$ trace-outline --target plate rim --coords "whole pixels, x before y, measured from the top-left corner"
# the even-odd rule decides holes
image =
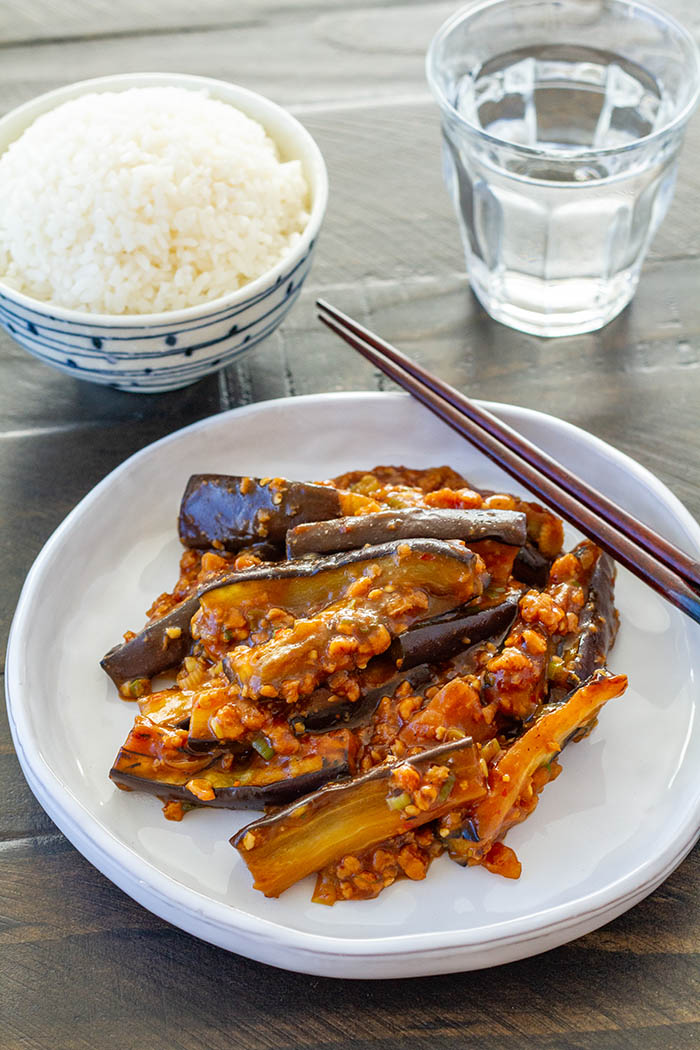
[[[5,670],[5,692],[11,733],[20,764],[33,793],[57,826],[92,864],[125,892],[163,918],[211,942],[280,967],[289,965],[280,959],[285,953],[317,960],[307,972],[324,973],[323,964],[333,959],[347,960],[349,971],[364,962],[397,964],[381,973],[337,974],[341,976],[401,976],[442,971],[429,965],[438,958],[456,955],[462,957],[451,970],[470,968],[470,957],[502,953],[504,962],[565,942],[568,929],[583,927],[574,936],[600,925],[627,909],[660,884],[688,853],[700,833],[700,784],[695,798],[688,796],[683,817],[676,822],[677,831],[662,851],[615,880],[574,900],[471,930],[445,930],[356,938],[317,934],[284,925],[278,921],[253,915],[232,903],[218,902],[199,890],[184,885],[122,841],[108,827],[93,817],[47,763],[27,719],[21,696],[21,655],[17,639],[22,633],[35,581],[64,535],[120,473],[124,473],[135,460],[150,457],[158,449],[223,420],[273,410],[275,406],[362,398],[408,401],[408,394],[376,391],[343,391],[271,399],[227,410],[185,426],[144,447],[115,467],[82,498],[44,544],[25,579],[9,633]],[[700,526],[674,493],[649,470],[610,444],[573,424],[537,410],[498,402],[479,402],[516,420],[544,418],[588,443],[635,475],[664,501],[689,542],[700,552]],[[188,917],[186,923],[170,916],[173,910]],[[249,940],[244,946],[234,941],[238,933]],[[221,935],[214,939],[202,926],[210,927]],[[541,948],[534,947],[538,941],[550,941]],[[83,824],[91,826],[89,837]]]

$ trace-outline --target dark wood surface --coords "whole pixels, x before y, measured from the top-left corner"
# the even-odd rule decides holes
[[[315,265],[299,304],[277,334],[228,371],[173,394],[142,396],[116,392],[67,378],[31,359],[4,334],[0,334],[0,501],[3,530],[0,605],[3,650],[22,581],[45,539],[90,488],[131,453],[179,427],[227,408],[263,399],[318,391],[383,388],[384,380],[314,321],[313,300],[319,293],[376,329],[470,394],[542,409],[578,424],[636,457],[664,480],[697,517],[700,513],[700,116],[691,123],[674,203],[652,247],[636,299],[623,315],[599,334],[544,342],[491,323],[468,292],[456,227],[440,177],[438,119],[424,83],[422,64],[427,41],[453,5],[413,2],[334,0],[197,1],[7,0],[0,4],[0,112],[61,83],[110,72],[173,69],[231,79],[268,94],[297,113],[317,139],[329,163],[331,199]],[[33,798],[20,772],[3,712],[0,741],[0,1047],[4,1050],[229,1050],[284,1050],[289,1047],[532,1050],[689,1050],[700,1045],[700,855],[697,848],[658,890],[627,914],[595,932],[543,956],[487,971],[408,981],[345,982],[281,972],[203,944],[144,911],[88,864],[61,835]],[[700,7],[695,0],[665,0],[663,5],[700,35]]]

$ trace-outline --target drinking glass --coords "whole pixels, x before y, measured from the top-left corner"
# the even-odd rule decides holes
[[[444,174],[457,211],[472,289],[491,317],[519,330],[544,336],[575,334],[598,329],[621,311],[634,294],[647,248],[670,203],[685,126],[697,102],[700,83],[700,54],[690,34],[664,13],[636,0],[479,0],[449,19],[434,37],[427,56],[427,78],[442,112]]]

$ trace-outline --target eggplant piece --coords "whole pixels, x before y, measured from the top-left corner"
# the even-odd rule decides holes
[[[118,687],[130,679],[152,677],[181,663],[192,645],[191,620],[199,610],[200,629],[204,635],[221,635],[214,640],[218,646],[216,660],[230,647],[230,642],[243,640],[264,621],[270,631],[276,626],[265,619],[271,607],[285,609],[292,617],[313,612],[332,602],[375,563],[402,566],[405,550],[410,549],[423,568],[432,558],[432,568],[438,570],[434,560],[440,558],[449,578],[467,573],[477,565],[474,553],[447,542],[424,540],[413,540],[350,551],[315,559],[258,565],[209,582],[170,613],[148,625],[132,639],[112,648],[101,661],[101,665]],[[466,600],[466,596],[447,602],[447,608]]]
[[[312,746],[290,757],[277,756],[267,761],[257,754],[231,762],[231,756],[217,752],[204,755],[190,755],[181,747],[180,753],[169,752],[170,761],[160,758],[159,737],[153,737],[153,727],[143,725],[134,728],[117,757],[110,773],[111,780],[123,789],[141,791],[156,795],[164,801],[182,801],[193,805],[232,809],[259,809],[267,805],[284,805],[303,795],[316,790],[328,781],[350,776],[354,767],[356,743],[348,730],[339,730],[314,739]],[[145,729],[150,740],[138,739]]]
[[[227,582],[214,584],[200,593],[200,610],[193,622],[193,632],[215,661],[229,653],[233,644],[247,640],[253,633],[256,645],[247,651],[240,644],[228,658],[239,681],[259,675],[253,664],[268,658],[279,663],[278,672],[293,671],[301,658],[290,651],[295,644],[312,654],[314,647],[313,635],[356,634],[356,629],[372,633],[385,619],[394,633],[407,628],[413,621],[441,613],[481,594],[485,580],[482,560],[461,544],[427,539],[401,541],[332,555],[307,561],[303,560],[250,570]],[[284,638],[262,653],[266,640],[280,639]],[[313,660],[318,674],[322,670],[319,656]],[[290,647],[287,659],[283,653],[283,645]]]
[[[597,670],[605,665],[608,653],[614,642],[618,627],[619,618],[614,605],[614,582],[616,573],[615,564],[607,554],[602,554],[597,562],[590,581],[587,601],[579,616],[579,627],[573,638],[565,638],[559,652],[566,678],[565,685],[554,684],[550,689],[548,702],[562,702],[566,693],[588,679]]]
[[[473,553],[462,545],[436,540],[405,540],[308,559],[274,565],[260,565],[212,582],[199,591],[199,609],[195,625],[195,634],[218,659],[232,648],[232,643],[243,642],[254,631],[268,636],[283,625],[283,617],[267,616],[271,609],[289,614],[291,619],[311,615],[338,601],[347,593],[351,597],[358,594],[371,580],[375,587],[411,581],[445,597],[446,609],[465,602],[473,585],[479,594],[485,581],[478,579],[482,567]],[[464,592],[462,599],[448,596],[453,589]],[[364,576],[369,577],[363,584],[359,579]]]
[[[190,477],[181,502],[178,524],[180,540],[186,547],[213,548],[235,551],[248,544],[264,540],[275,545],[283,545],[287,530],[301,523],[338,517],[342,514],[339,493],[330,486],[290,481],[280,478],[260,479],[241,476],[198,474]]]
[[[436,663],[448,659],[469,646],[490,638],[498,639],[506,633],[513,623],[518,610],[519,595],[510,595],[502,603],[486,609],[480,609],[470,604],[440,615],[411,628],[394,639],[389,651],[398,666],[405,670],[426,662]]]
[[[413,538],[460,539],[468,543],[486,539],[496,539],[511,546],[522,547],[526,538],[526,519],[524,514],[509,511],[414,508],[383,511],[299,525],[287,531],[286,544],[287,558],[296,558],[306,554],[339,551],[396,540]]]
[[[118,687],[130,679],[141,678],[150,678],[180,663],[189,652],[192,641],[190,630],[190,621],[199,607],[199,598],[195,593],[166,615],[148,625],[131,639],[113,647],[100,661],[101,666]]]
[[[560,641],[570,630],[570,614],[578,620],[583,598],[587,594],[592,576],[602,551],[589,540],[584,540],[571,551],[562,555],[552,564],[547,587],[541,592],[529,590],[521,597],[519,613],[507,638],[504,649],[490,659],[484,668],[482,698],[486,704],[497,703],[500,715],[518,722],[528,721],[545,700],[556,665],[554,658]]]
[[[170,688],[153,693],[140,699],[139,706],[140,713],[155,724],[171,728],[185,728],[189,723],[194,697],[192,692],[184,692],[175,688]]]
[[[430,684],[434,677],[427,664],[397,675],[393,662],[378,660],[357,676],[357,683],[361,693],[360,698],[352,701],[345,696],[335,694],[328,686],[319,687],[305,701],[295,706],[292,714],[286,713],[287,704],[278,704],[273,716],[284,720],[295,736],[301,737],[308,733],[324,733],[338,727],[355,728],[368,724],[383,696],[393,696],[401,684],[408,681],[412,688]],[[192,707],[192,715],[189,727],[188,748],[194,752],[229,746],[233,742],[222,733],[224,727],[216,715],[228,702],[224,700],[220,705],[213,707],[197,704]]]
[[[495,843],[500,841],[509,828],[529,815],[536,803],[536,794],[532,782],[537,771],[547,767],[569,741],[587,734],[592,727],[602,706],[610,699],[620,696],[627,687],[627,677],[600,670],[569,695],[565,703],[543,707],[537,720],[506,749],[489,772],[488,794],[469,809],[468,817],[455,828],[448,817],[441,829],[447,833],[446,842],[450,856],[461,865],[482,863]]]
[[[416,622],[448,610],[481,593],[483,585],[483,562],[466,548],[437,540],[409,540],[364,550],[366,571],[347,586],[341,596],[315,613],[294,620],[291,626],[277,627],[272,637],[251,646],[240,645],[227,654],[228,664],[244,697],[278,699],[294,703],[328,679],[336,692],[341,691],[334,676],[364,668],[372,658],[386,651],[394,637]],[[213,634],[205,619],[208,595],[202,595],[202,612],[194,621],[196,632],[207,653],[215,658],[222,655],[218,620]],[[232,612],[240,618],[239,607]]]
[[[438,818],[451,809],[471,803],[483,797],[486,791],[479,750],[469,738],[463,738],[392,764],[379,766],[365,774],[342,783],[332,784],[273,815],[248,824],[230,840],[240,853],[254,878],[254,886],[269,897],[276,897],[294,883],[344,856],[358,852]]]
[[[224,616],[226,610],[232,608],[242,613],[250,630],[258,630],[267,623],[267,612],[271,606],[289,613],[294,618],[314,613],[337,601],[360,577],[369,575],[378,579],[393,572],[398,579],[411,574],[431,579],[437,592],[444,592],[479,568],[474,553],[458,544],[428,539],[418,539],[388,543],[319,557],[253,567],[211,582],[199,590],[200,612],[197,636],[202,638],[202,632],[211,634],[207,624],[208,617]],[[444,584],[435,573],[441,566],[444,573]]]
[[[542,589],[546,586],[551,565],[551,561],[544,556],[531,542],[527,540],[518,552],[513,562],[512,575],[517,581],[524,583],[531,587]]]
[[[434,678],[429,664],[425,663],[398,674],[394,673],[385,683],[366,689],[361,687],[361,698],[352,703],[343,697],[338,697],[325,687],[318,688],[309,698],[306,705],[289,717],[289,722],[295,734],[326,732],[330,728],[340,725],[346,728],[357,728],[367,724],[374,714],[381,700],[387,696],[392,697],[403,683],[408,682],[413,690],[428,685]]]

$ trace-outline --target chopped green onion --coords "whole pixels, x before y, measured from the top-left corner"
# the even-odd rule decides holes
[[[259,753],[261,757],[267,761],[271,759],[275,756],[275,751],[267,738],[262,734],[257,734],[252,741],[253,748]]]
[[[564,662],[559,656],[552,656],[548,663],[547,674],[548,679],[552,680],[552,679],[558,678],[564,668]]]
[[[443,784],[436,798],[436,804],[442,804],[447,800],[451,793],[456,780],[455,774],[450,774]]]
[[[145,694],[148,690],[149,684],[149,679],[141,677],[143,678],[135,678],[124,684],[122,688],[122,693],[135,699],[139,698]]]
[[[222,636],[225,642],[229,642],[233,641],[234,637],[233,632],[227,627],[222,630]]]
[[[387,804],[390,809],[394,811],[405,809],[411,802],[411,796],[406,792],[402,792],[401,794],[387,797]]]
[[[488,763],[492,761],[500,753],[501,749],[497,739],[495,738],[480,746],[480,756]]]

